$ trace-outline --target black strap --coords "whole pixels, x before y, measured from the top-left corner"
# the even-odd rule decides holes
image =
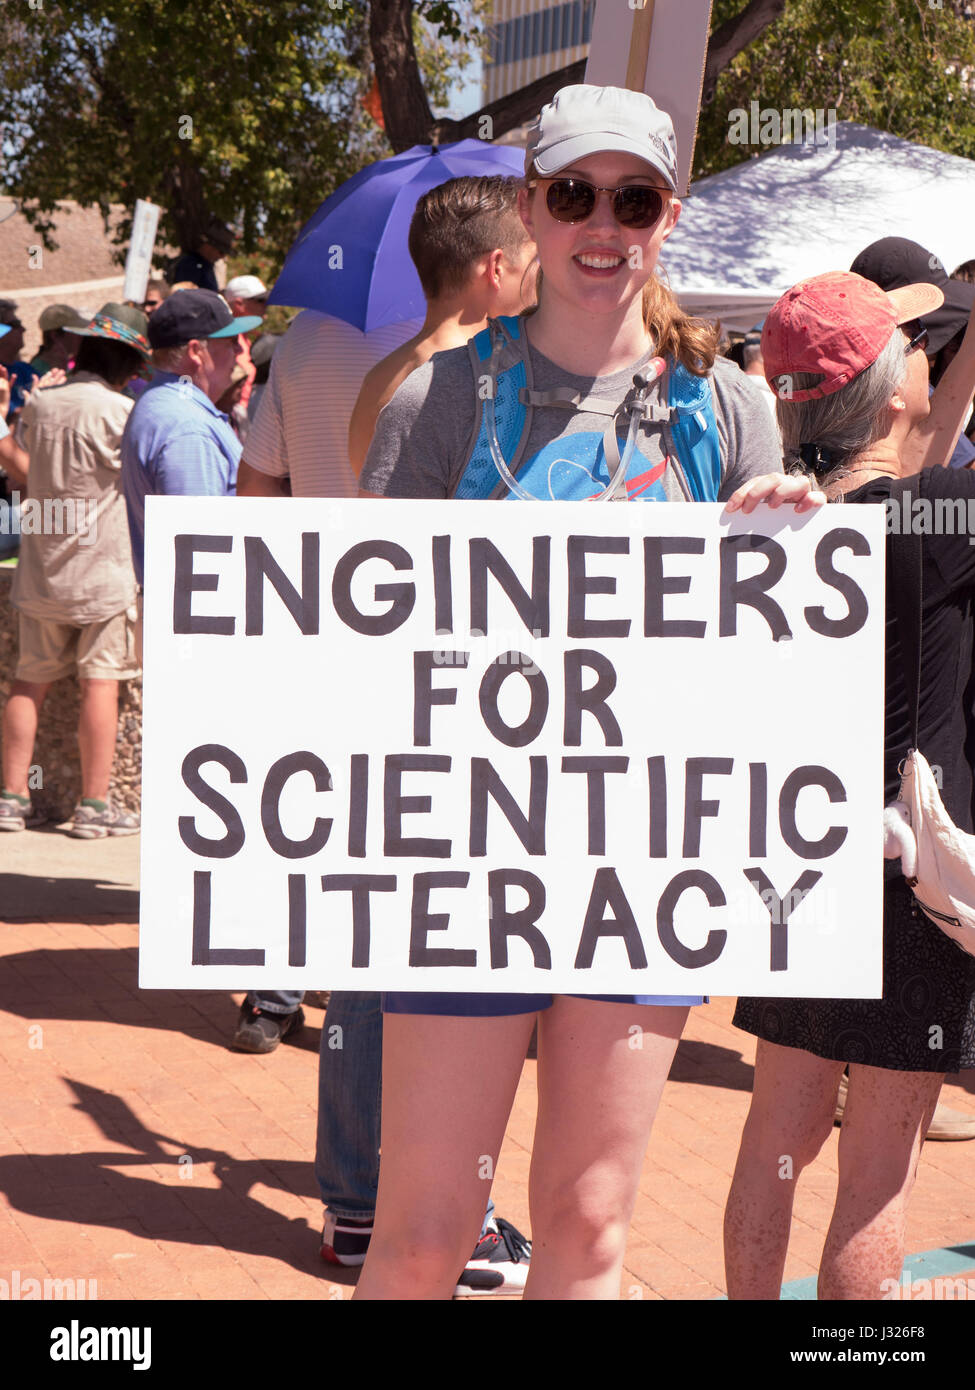
[[[922,533],[909,532],[898,548],[903,556],[903,564],[896,563],[888,567],[888,577],[895,603],[902,656],[904,679],[911,729],[911,748],[917,749],[918,743],[922,634],[921,629],[923,594],[922,565]]]

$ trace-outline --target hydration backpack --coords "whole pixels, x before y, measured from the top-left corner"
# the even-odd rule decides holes
[[[596,397],[583,397],[567,386],[543,392],[534,391],[527,343],[520,318],[506,317],[493,320],[468,343],[477,390],[477,412],[468,459],[453,495],[464,500],[514,497],[501,477],[493,459],[483,405],[485,391],[491,391],[491,359],[494,355],[494,406],[498,440],[506,463],[519,482],[540,499],[585,499],[597,496],[610,484],[610,469],[620,465],[616,423],[634,392],[620,406]],[[696,376],[677,363],[667,363],[661,390],[668,404],[649,405],[641,428],[663,426],[665,450],[687,500],[717,501],[722,479],[719,439],[709,378]],[[560,437],[527,461],[523,456],[530,432],[533,407],[552,406],[610,417],[604,434],[584,431]],[[661,481],[667,464],[650,470],[638,448],[633,451],[620,500],[666,500]]]

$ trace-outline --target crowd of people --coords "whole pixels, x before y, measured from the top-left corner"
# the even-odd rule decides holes
[[[12,599],[19,615],[19,662],[3,714],[0,831],[22,831],[34,820],[27,775],[49,685],[73,671],[80,682],[81,799],[67,830],[81,839],[137,833],[140,821],[109,798],[120,683],[139,673],[146,496],[716,500],[748,513],[763,500],[797,507],[885,501],[904,483],[930,499],[975,498],[975,260],[948,274],[926,248],[893,236],[865,248],[852,264],[793,286],[741,343],[721,345],[720,326],[685,314],[657,271],[658,256],[681,215],[673,124],[645,94],[583,85],[562,89],[530,129],[524,178],[455,178],[418,198],[408,242],[426,299],[426,317],[366,333],[313,309],[300,312],[281,337],[262,332],[269,290],[255,274],[240,274],[218,291],[214,266],[233,246],[230,230],[214,221],[138,305],[109,303],[93,314],[63,304],[44,311],[40,353],[26,364],[16,305],[0,300],[0,465],[19,496],[85,503],[88,529],[22,536]],[[688,1011],[701,997],[379,993],[332,992],[326,1022],[341,1027],[345,1045],[332,1050],[322,1029],[315,1170],[325,1210],[321,1257],[361,1269],[358,1298],[438,1297],[523,1290],[528,1298],[615,1298],[644,1150]],[[740,999],[735,1023],[759,1038],[754,1091],[726,1212],[726,1261],[731,1298],[778,1298],[796,1182],[831,1130],[841,1091],[840,1186],[819,1277],[821,1298],[871,1299],[901,1270],[906,1205],[945,1074],[975,1065],[975,960],[918,913],[896,858],[884,870],[884,998],[867,1001]],[[930,536],[915,561],[909,536],[888,538],[888,564],[923,581],[917,744],[945,771],[944,802],[960,829],[973,830],[975,552],[965,536]],[[537,1027],[539,1108],[530,1185],[532,1242],[486,1204],[480,1162],[497,1158],[522,1064]],[[888,585],[884,796],[892,802],[912,731],[906,632],[913,595]],[[304,1026],[301,992],[255,990],[242,1003],[232,1045],[266,1054]],[[488,358],[496,379],[487,411],[477,382]],[[926,1045],[931,1018],[945,1029],[943,1050]],[[782,1179],[780,1154],[794,1155],[795,1173]],[[626,1045],[636,1023],[644,1046]]]

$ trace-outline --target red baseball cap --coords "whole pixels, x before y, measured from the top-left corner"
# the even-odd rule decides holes
[[[897,326],[908,323],[940,307],[944,297],[941,290],[928,283],[915,283],[887,291],[853,272],[831,272],[797,283],[776,302],[766,319],[762,335],[762,350],[766,380],[776,397],[798,402],[825,397],[839,390],[876,361]],[[824,379],[812,388],[792,389],[792,376],[797,373],[818,373]]]

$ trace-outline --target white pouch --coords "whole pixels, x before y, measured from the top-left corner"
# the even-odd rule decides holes
[[[924,756],[913,748],[902,762],[899,801],[906,808],[916,843],[916,873],[905,878],[919,905],[929,918],[969,954],[975,955],[975,837],[957,828],[946,812],[932,772]],[[905,869],[910,866],[905,855],[901,859]]]

